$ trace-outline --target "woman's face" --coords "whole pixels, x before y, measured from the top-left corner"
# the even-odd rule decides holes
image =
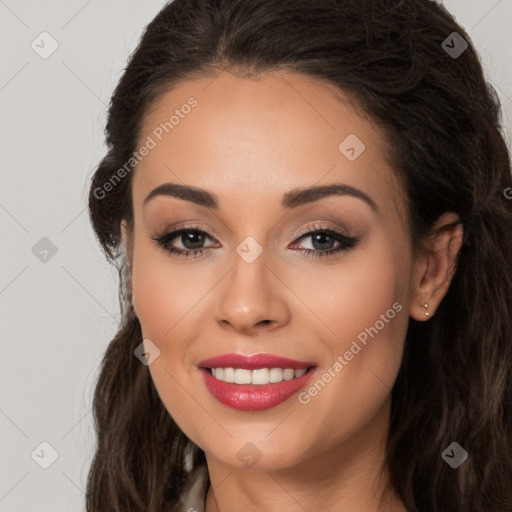
[[[206,452],[207,457],[233,467],[287,468],[317,457],[346,457],[378,445],[387,434],[391,390],[400,366],[410,303],[413,262],[405,211],[398,181],[386,158],[384,139],[374,123],[359,116],[349,104],[335,97],[335,88],[299,74],[264,73],[257,79],[243,79],[224,71],[216,77],[183,82],[164,95],[146,117],[139,143],[148,149],[133,174],[134,223],[132,273],[133,303],[150,353],[155,345],[161,352],[148,367],[163,404],[187,436]],[[313,368],[300,378],[299,390],[286,382],[254,385],[252,391],[238,383],[223,384],[216,380],[217,398],[205,383],[215,380],[199,363],[221,354],[266,354],[293,359]],[[149,194],[164,183],[204,190],[194,197],[189,192]],[[297,192],[339,184],[338,193]],[[161,239],[162,246],[153,239],[185,227],[190,231]],[[262,370],[257,378],[288,375]],[[265,362],[258,367],[290,367],[285,364]],[[252,373],[239,371],[237,379],[252,378]]]

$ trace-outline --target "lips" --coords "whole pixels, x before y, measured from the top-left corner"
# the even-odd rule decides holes
[[[286,401],[301,390],[311,380],[318,369],[314,362],[303,361],[267,354],[258,354],[247,356],[232,353],[217,356],[203,360],[196,365],[200,368],[200,374],[206,387],[213,397],[223,404],[233,409],[244,411],[259,411],[272,408]],[[213,368],[229,368],[243,370],[256,370],[266,368],[275,368],[299,370],[308,370],[300,376],[287,380],[266,384],[239,384],[216,379],[209,371]]]
[[[206,359],[199,362],[197,366],[201,368],[238,368],[251,370],[265,368],[279,368],[306,369],[312,366],[315,366],[315,362],[301,361],[275,355],[267,354],[244,355],[233,353],[228,353]]]

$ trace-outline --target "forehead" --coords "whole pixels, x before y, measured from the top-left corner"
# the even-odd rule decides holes
[[[260,74],[257,78],[242,78],[224,71],[217,75],[179,83],[161,95],[144,118],[139,146],[146,144],[152,147],[137,165],[133,178],[134,201],[140,203],[153,188],[165,182],[173,182],[196,186],[215,191],[218,196],[234,194],[247,200],[258,199],[263,193],[267,199],[275,192],[279,200],[284,192],[292,188],[339,182],[365,189],[368,194],[382,195],[382,187],[397,189],[398,183],[386,157],[387,149],[384,137],[373,121],[354,109],[347,96],[335,86],[298,73],[273,72]]]

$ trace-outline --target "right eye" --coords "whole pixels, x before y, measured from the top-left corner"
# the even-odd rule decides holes
[[[202,247],[206,239],[211,239],[206,232],[195,227],[185,227],[174,231],[164,233],[152,238],[157,244],[170,254],[174,254],[178,257],[187,257],[190,255],[197,257],[203,253],[203,249],[209,249]],[[175,247],[173,241],[178,239],[183,248]]]

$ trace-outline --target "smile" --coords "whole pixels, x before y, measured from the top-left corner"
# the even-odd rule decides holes
[[[312,377],[317,368],[315,364],[267,354],[259,354],[248,356],[237,354],[225,354],[202,361],[198,364],[203,381],[209,392],[221,403],[231,408],[244,411],[257,411],[272,408],[282,403],[301,390]]]

